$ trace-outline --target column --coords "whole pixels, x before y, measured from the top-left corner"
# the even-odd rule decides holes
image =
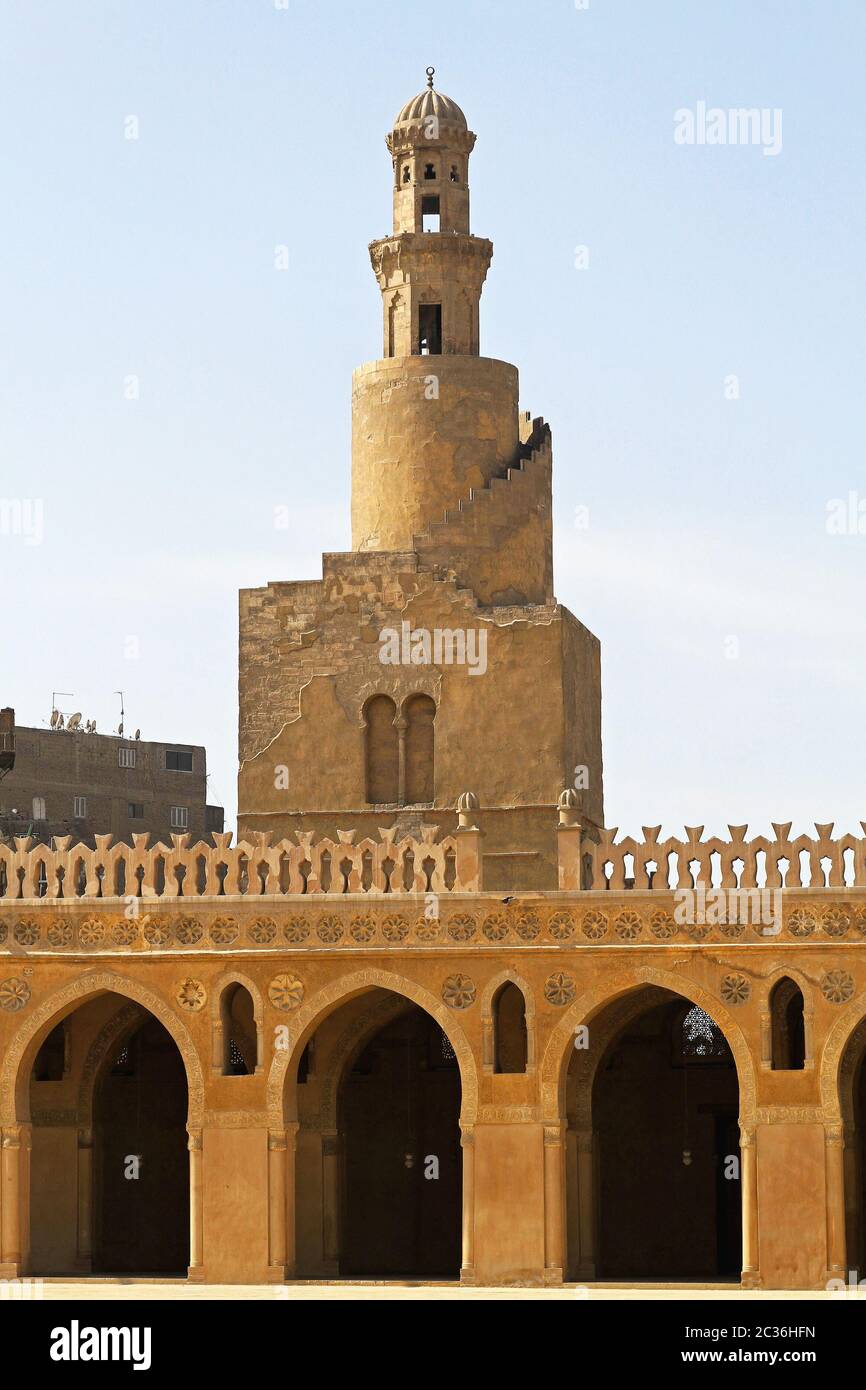
[[[462,1256],[460,1278],[462,1283],[475,1283],[475,1158],[474,1133],[472,1129],[461,1127],[462,1171]]]
[[[754,1129],[740,1127],[741,1188],[743,1249],[742,1284],[753,1288],[760,1283],[758,1237],[758,1199],[756,1149],[756,1134]]]
[[[846,1278],[845,1192],[844,1174],[845,1154],[844,1133],[841,1127],[828,1127],[825,1131],[825,1160],[827,1227],[827,1266],[829,1278]]]
[[[92,1266],[93,1176],[93,1129],[82,1129],[78,1131],[77,1148],[77,1240],[76,1263],[82,1271],[90,1271]]]
[[[16,1277],[22,1273],[23,1263],[21,1211],[22,1177],[21,1169],[26,1153],[25,1126],[15,1125],[3,1129],[2,1134],[2,1214],[2,1252],[0,1262],[7,1272],[7,1277]]]
[[[275,1277],[284,1278],[286,1261],[286,1222],[287,1212],[286,1189],[286,1158],[287,1142],[285,1132],[270,1131],[268,1137],[268,1200],[269,1222],[269,1268]]]
[[[296,1157],[299,1122],[286,1125],[285,1135],[286,1139],[284,1188],[285,1212],[285,1278],[295,1277],[297,1266],[296,1243],[296,1217],[295,1213],[296,1195]]]
[[[190,1186],[190,1263],[188,1273],[190,1279],[203,1279],[202,1202],[202,1129],[188,1129],[189,1170]]]
[[[563,1171],[564,1164],[563,1133],[561,1125],[544,1126],[544,1204],[545,1226],[545,1282],[561,1282],[563,1275]]]

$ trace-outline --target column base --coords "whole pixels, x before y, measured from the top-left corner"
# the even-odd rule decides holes
[[[751,1269],[742,1271],[740,1283],[741,1287],[747,1289],[759,1289],[763,1287],[763,1281],[759,1271]]]
[[[462,1266],[460,1270],[460,1285],[477,1285],[477,1280],[476,1271],[474,1266]]]
[[[561,1267],[548,1267],[544,1269],[543,1278],[543,1282],[544,1286],[559,1285],[563,1284],[563,1271]]]
[[[190,1266],[187,1272],[187,1280],[191,1283],[204,1283],[208,1282],[206,1276],[204,1266]]]
[[[18,1279],[23,1277],[21,1262],[5,1262],[0,1264],[0,1279],[6,1280],[11,1279]]]

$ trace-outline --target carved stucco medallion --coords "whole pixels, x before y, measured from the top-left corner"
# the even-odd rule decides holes
[[[442,998],[449,1007],[456,1009],[465,1009],[474,1003],[476,996],[476,985],[470,977],[460,974],[448,976],[442,985]]]
[[[201,982],[194,979],[187,979],[181,984],[176,995],[177,1001],[181,1008],[193,1012],[201,1011],[206,1001],[207,995],[205,987]]]
[[[283,973],[273,978],[268,987],[268,996],[273,1006],[282,1011],[290,1011],[298,1007],[303,1000],[305,991],[303,983],[300,979],[289,973]]]

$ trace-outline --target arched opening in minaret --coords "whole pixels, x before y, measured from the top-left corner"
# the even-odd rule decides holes
[[[422,199],[421,211],[422,215],[422,231],[426,233],[438,233],[440,229],[440,199],[438,195],[425,195]]]
[[[731,1050],[720,1029],[702,1008],[669,991],[648,986],[613,1003],[589,1024],[590,1046],[573,1050],[567,1078],[567,1212],[569,1277],[578,1280],[738,1280],[742,1263],[742,1217],[738,1113],[740,1084]]]
[[[420,304],[419,309],[419,325],[418,354],[423,355],[440,355],[442,342],[442,317],[441,304]]]
[[[298,1128],[295,1160],[296,1268],[298,1277],[459,1279],[462,1254],[462,1157],[460,1127],[461,1083],[458,1061],[447,1037],[433,1017],[406,997],[378,987],[348,1001],[324,1019],[314,1034],[305,1081],[297,1087]]]

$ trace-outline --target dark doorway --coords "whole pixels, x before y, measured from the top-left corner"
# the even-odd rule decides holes
[[[186,1275],[189,1262],[189,1159],[186,1128],[188,1105],[186,1074],[181,1056],[170,1034],[156,1019],[150,1018],[108,1058],[94,1097],[94,1191],[93,1272]]]
[[[444,1033],[426,1012],[415,1006],[382,1029],[364,1049],[343,1081],[340,1094],[339,1117],[343,1165],[343,1210],[340,1275],[347,1276],[459,1278],[461,1259],[462,1168],[459,1123],[461,1092],[458,1062]]]
[[[598,1197],[597,1277],[606,1280],[686,1280],[736,1278],[741,1268],[741,1188],[738,1163],[725,1165],[728,1158],[739,1159],[738,1078],[732,1054],[720,1030],[703,1010],[669,994],[668,1001],[652,1005],[625,1025],[609,1047],[597,1070],[591,1096]]]

